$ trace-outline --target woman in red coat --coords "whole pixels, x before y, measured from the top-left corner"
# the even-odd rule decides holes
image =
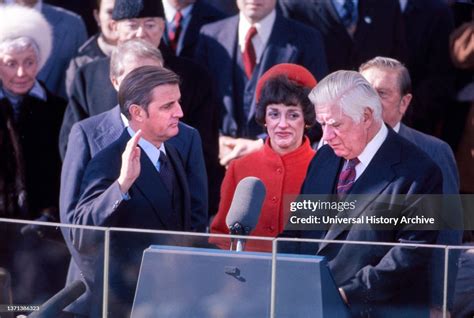
[[[289,216],[289,211],[283,207],[286,195],[298,194],[305,177],[308,166],[315,153],[310,144],[309,140],[305,135],[305,131],[315,124],[315,114],[314,107],[308,98],[309,91],[316,85],[316,81],[309,71],[300,66],[292,64],[278,64],[267,71],[259,80],[256,91],[257,98],[256,121],[267,129],[268,136],[262,149],[246,156],[232,161],[227,170],[221,189],[221,199],[218,212],[211,225],[211,233],[230,234],[225,221],[237,184],[245,177],[254,176],[262,180],[266,189],[266,195],[258,223],[250,235],[257,236],[275,237],[282,232]],[[271,251],[271,241],[247,240],[245,251]],[[210,241],[222,248],[229,248],[230,239],[212,238]]]

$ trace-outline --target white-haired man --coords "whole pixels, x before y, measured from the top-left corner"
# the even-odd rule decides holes
[[[323,130],[323,138],[326,143],[311,162],[302,190],[302,194],[334,194],[347,200],[361,200],[353,209],[340,212],[337,217],[350,219],[362,217],[365,221],[367,216],[384,217],[389,213],[392,218],[416,217],[419,212],[406,206],[426,198],[426,194],[441,193],[442,185],[441,172],[434,162],[424,153],[384,124],[382,118],[382,107],[377,93],[359,73],[352,71],[339,71],[329,75],[314,88],[309,97],[315,106],[317,119]],[[334,244],[323,242],[318,244],[317,254],[327,258],[341,295],[355,316],[365,316],[370,315],[388,317],[402,312],[408,315],[427,313],[429,293],[425,285],[427,278],[427,249],[415,249],[399,246]],[[406,243],[435,243],[438,231],[419,231],[411,224],[401,224],[381,228],[369,226],[367,220],[360,224],[342,223],[335,222],[323,231],[301,231],[300,238],[316,238],[331,240]],[[401,199],[396,195],[403,195],[396,210],[388,210],[393,201],[387,205],[386,198]],[[432,210],[425,210],[425,216],[431,215]]]

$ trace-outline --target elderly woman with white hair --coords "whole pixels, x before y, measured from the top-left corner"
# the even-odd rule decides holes
[[[51,52],[52,42],[52,33],[51,28],[41,13],[29,8],[13,5],[0,5],[0,218],[53,220],[57,218],[60,170],[61,164],[58,148],[58,136],[66,101],[52,95],[36,77]],[[24,235],[20,235],[20,225],[0,223],[0,266],[6,269],[11,275],[13,301],[18,303],[39,304],[63,287],[67,266],[67,250],[58,244],[50,245],[49,241],[38,240],[36,234],[61,234],[56,229],[50,228],[54,232],[45,231],[46,227],[40,229],[29,226],[22,229]]]
[[[52,95],[35,77],[47,60],[52,48],[52,30],[43,16],[33,9],[14,5],[0,5],[0,217],[32,219],[47,215],[55,217],[57,212],[60,166],[57,143],[60,125],[66,104],[64,100]]]

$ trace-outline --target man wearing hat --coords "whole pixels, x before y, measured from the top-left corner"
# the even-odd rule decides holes
[[[182,94],[183,121],[198,130],[203,141],[203,147],[209,184],[211,188],[209,201],[211,213],[217,210],[219,174],[217,158],[218,154],[218,115],[214,92],[212,88],[212,80],[207,72],[197,64],[189,60],[167,54],[166,50],[162,50],[165,66],[178,74],[181,80],[180,87]],[[75,122],[111,109],[117,104],[117,94],[109,79],[110,58],[105,58],[87,64],[79,68],[72,85],[70,100],[64,118],[60,136],[60,153],[64,156],[71,127]],[[161,1],[147,0],[134,1],[130,0],[118,0],[115,4],[112,16],[115,22],[119,44],[134,38],[140,38],[150,43],[156,47],[160,46],[161,41],[165,28],[164,9]]]

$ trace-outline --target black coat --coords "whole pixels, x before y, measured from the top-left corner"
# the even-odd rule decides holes
[[[184,32],[180,37],[182,37],[181,43],[178,47],[178,55],[182,57],[193,58],[197,44],[200,30],[203,25],[217,21],[226,17],[223,13],[212,6],[206,3],[201,0],[197,0],[192,8],[190,21]],[[169,46],[168,34],[166,30],[163,37],[163,43]]]
[[[20,107],[20,114],[18,119],[14,125],[19,140],[20,150],[24,163],[24,171],[27,197],[28,211],[27,215],[23,215],[22,218],[34,219],[39,217],[46,209],[56,217],[58,217],[57,213],[59,194],[59,187],[61,164],[57,144],[62,119],[66,105],[66,101],[61,98],[54,95],[47,91],[46,101],[30,96],[25,96],[22,101]],[[10,102],[5,98],[0,101],[0,107],[10,107]],[[3,152],[2,155],[8,155]]]
[[[359,18],[353,39],[341,22],[337,12],[330,0],[279,0],[280,8],[284,15],[316,28],[323,34],[329,71],[343,70],[357,70],[361,64],[376,56],[387,56],[406,61],[406,45],[404,35],[403,21],[398,0],[358,0],[358,10]]]
[[[440,120],[451,103],[454,89],[454,72],[449,53],[449,37],[454,28],[454,19],[450,8],[444,0],[409,0],[403,15],[409,54],[407,66],[412,80],[413,92],[413,99],[404,120],[409,126],[426,133],[433,134]]]

